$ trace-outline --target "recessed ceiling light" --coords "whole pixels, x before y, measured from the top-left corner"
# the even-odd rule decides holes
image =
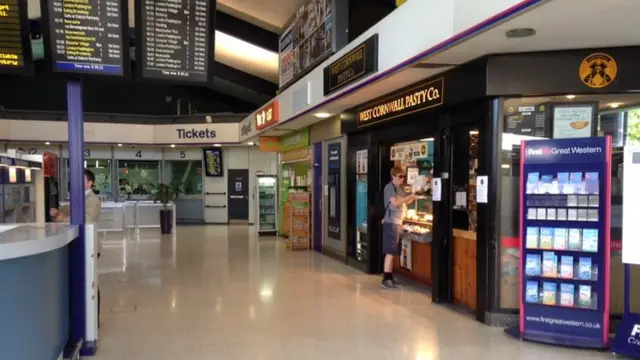
[[[479,131],[475,130],[472,130],[470,131],[469,132],[470,135],[475,135],[479,134]]]
[[[45,145],[50,145],[51,143],[47,141],[46,143],[45,141]]]
[[[608,105],[612,108],[616,108],[620,107],[621,103],[611,103]]]
[[[424,138],[419,141],[421,142],[425,142],[434,141],[434,138],[432,137],[428,138]]]
[[[536,34],[536,30],[532,28],[515,28],[517,29],[512,29],[507,31],[506,33],[506,37],[509,38],[524,38],[533,36]]]
[[[122,147],[124,145],[120,143],[119,142],[118,147]]]
[[[319,112],[321,113],[317,113],[314,115],[315,117],[323,119],[328,118],[332,115],[331,114],[324,112]]]
[[[252,141],[251,141],[247,143],[249,146],[253,146],[256,144]]]
[[[171,144],[170,146],[171,148],[175,148],[177,146],[175,144]]]
[[[576,98],[576,95],[566,95],[567,100],[568,99],[572,99]]]
[[[215,147],[220,147],[223,145],[219,144],[214,144]]]

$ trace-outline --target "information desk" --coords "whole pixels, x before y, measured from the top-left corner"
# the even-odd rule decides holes
[[[0,359],[56,359],[61,353],[68,340],[69,328],[69,279],[68,244],[78,237],[78,227],[66,224],[18,224],[0,226],[0,280],[3,290],[0,299]]]

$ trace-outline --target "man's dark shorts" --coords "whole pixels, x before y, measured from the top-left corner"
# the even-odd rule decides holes
[[[399,256],[401,253],[401,243],[400,238],[402,231],[402,225],[398,224],[384,222],[383,227],[383,254],[389,254],[395,256]]]

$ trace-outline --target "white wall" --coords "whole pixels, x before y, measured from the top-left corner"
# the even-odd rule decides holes
[[[527,2],[523,0],[493,0],[489,1],[469,0],[410,0],[372,27],[284,91],[273,100],[279,100],[280,124],[309,109],[354,87],[368,79],[388,70],[424,52],[464,31],[477,25],[483,21],[519,4]],[[379,35],[379,69],[378,74],[372,74],[336,93],[327,96],[323,96],[323,69],[376,33]],[[298,91],[304,93],[306,85],[310,87],[310,103],[305,106],[294,106],[294,94]],[[260,133],[254,127],[252,132],[239,138],[243,141]],[[250,122],[256,117],[254,112],[242,121],[241,126]]]
[[[204,187],[206,192],[227,192],[228,182],[227,178],[229,169],[249,169],[249,223],[254,223],[256,213],[255,188],[256,184],[255,180],[256,172],[262,171],[266,174],[276,174],[277,168],[277,153],[261,153],[258,147],[225,147],[223,150],[223,157],[224,177],[216,178],[205,178]],[[211,208],[205,208],[205,222],[210,223],[228,223],[228,208],[213,209]],[[228,205],[227,195],[213,195],[211,196],[205,196],[205,205]]]

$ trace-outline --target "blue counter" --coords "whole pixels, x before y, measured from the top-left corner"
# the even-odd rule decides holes
[[[68,244],[79,236],[77,226],[58,224],[37,225],[33,224],[0,226],[0,282],[1,286],[0,299],[0,359],[23,360],[58,360],[69,338],[69,277]]]

